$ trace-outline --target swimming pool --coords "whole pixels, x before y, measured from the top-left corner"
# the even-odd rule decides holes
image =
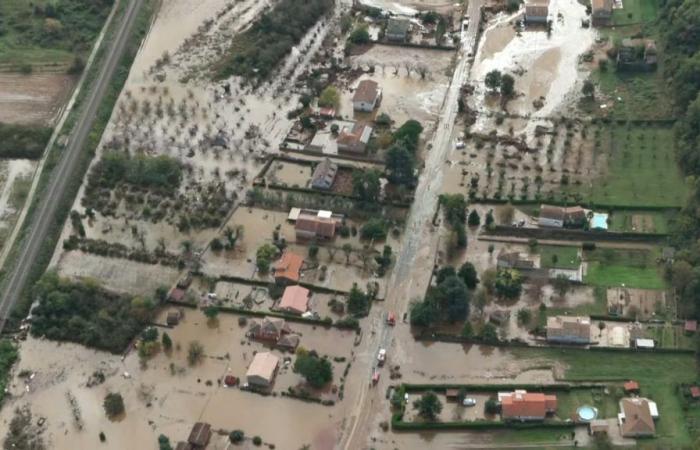
[[[594,407],[585,405],[578,408],[577,413],[579,420],[584,421],[589,421],[594,420],[597,416],[598,410]]]

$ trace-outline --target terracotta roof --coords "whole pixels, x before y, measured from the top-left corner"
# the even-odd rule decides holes
[[[693,320],[687,320],[685,321],[685,325],[684,327],[685,331],[694,332],[697,330],[697,321]]]
[[[198,422],[194,424],[188,439],[188,443],[198,447],[205,447],[209,442],[211,435],[211,426],[207,423],[202,422]]]
[[[524,391],[516,391],[516,392],[504,394],[499,394],[502,407],[502,417],[506,419],[510,418],[514,419],[521,418],[545,418],[547,413],[555,411],[557,406],[557,400],[555,395],[546,395],[542,393],[528,393]]]
[[[633,391],[638,391],[640,388],[639,383],[633,380],[629,380],[623,384],[624,390],[628,392]]]
[[[303,257],[289,251],[285,251],[277,262],[274,267],[274,278],[283,278],[292,281],[298,281],[300,277],[300,271],[304,261]]]
[[[304,287],[296,285],[298,286],[289,286],[285,289],[281,300],[278,306],[281,309],[289,310],[298,314],[302,314],[308,310],[309,295],[310,291]]]
[[[651,414],[648,400],[639,398],[623,398],[621,401],[621,408],[624,414],[625,418],[621,425],[622,433],[624,437],[651,435],[655,434],[655,425]]]
[[[696,386],[691,386],[690,389],[690,393],[693,398],[699,398],[700,396],[700,387]]]
[[[374,81],[370,80],[362,80],[359,84],[354,94],[353,98],[353,102],[361,102],[370,103],[374,102],[377,98],[379,94],[378,83]]]
[[[564,210],[563,208],[557,206],[545,205],[541,205],[539,217],[548,219],[553,220],[558,220],[563,221],[565,217]]]
[[[255,356],[246,374],[246,378],[253,377],[258,377],[270,382],[274,376],[275,371],[279,363],[279,358],[270,352],[258,352]]]
[[[603,11],[612,12],[612,0],[592,0],[591,3],[592,7],[592,11],[595,12],[602,10]]]
[[[588,340],[590,340],[591,318],[579,316],[551,316],[547,318],[547,339],[573,337]]]

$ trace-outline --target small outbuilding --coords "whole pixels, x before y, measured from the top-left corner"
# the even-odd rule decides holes
[[[609,430],[609,424],[607,420],[601,419],[595,419],[589,422],[589,434],[594,435],[607,435]]]
[[[638,382],[633,380],[627,380],[623,385],[625,392],[629,394],[629,393],[638,394],[640,390],[640,387]]]
[[[188,438],[187,443],[190,444],[192,449],[203,449],[208,445],[211,438],[211,425],[207,423],[202,422],[198,422],[194,424],[194,425]]]
[[[410,22],[408,19],[396,18],[390,18],[388,21],[385,33],[385,36],[388,41],[397,42],[406,42],[410,28]]]
[[[695,320],[686,320],[684,326],[684,331],[687,333],[691,334],[696,332],[697,330],[697,321]]]
[[[305,313],[308,309],[310,291],[302,286],[297,285],[293,286],[289,286],[285,288],[283,295],[277,307],[280,310],[290,313],[300,315]]]
[[[324,158],[315,168],[312,175],[311,185],[313,189],[324,190],[330,190],[335,180],[338,170],[338,165],[330,160],[329,158]]]
[[[252,386],[266,389],[272,386],[276,375],[279,363],[279,358],[270,352],[258,352],[255,356],[247,371],[246,376],[247,382]]]

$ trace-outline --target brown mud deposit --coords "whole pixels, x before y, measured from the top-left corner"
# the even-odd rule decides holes
[[[68,98],[76,81],[75,77],[63,74],[49,73],[40,73],[27,75],[7,73],[0,73],[0,122],[16,124],[32,124],[51,125]]]

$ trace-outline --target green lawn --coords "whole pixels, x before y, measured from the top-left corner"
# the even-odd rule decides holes
[[[649,22],[655,20],[658,14],[659,4],[658,0],[623,0],[623,9],[613,9],[613,25],[625,25]]]
[[[685,205],[688,187],[676,163],[673,129],[669,127],[628,125],[606,125],[594,137],[599,144],[597,159],[604,157],[608,169],[590,184],[584,184],[577,188],[586,199],[600,205],[661,206],[680,206]]]
[[[598,418],[608,418],[615,417],[619,409],[618,404],[619,400],[610,391],[607,395],[603,389],[575,389],[568,392],[557,392],[557,399],[558,403],[557,412],[557,416],[563,420],[575,418],[576,414],[578,408],[585,405],[592,406],[598,409]]]
[[[655,339],[661,347],[666,348],[695,349],[697,346],[695,335],[686,335],[683,330],[682,326],[675,326],[669,323],[661,325],[647,326],[644,333],[648,338]]]
[[[564,379],[570,381],[597,381],[634,379],[640,382],[642,396],[647,396],[657,402],[660,412],[660,418],[657,424],[657,438],[652,442],[660,448],[678,448],[691,445],[696,438],[686,425],[688,420],[696,422],[700,416],[697,411],[684,412],[676,390],[677,383],[693,383],[697,378],[697,365],[694,355],[594,351],[573,349],[546,349],[524,348],[511,350],[516,357],[527,359],[535,359],[539,364],[542,360],[566,364]]]
[[[586,253],[585,258],[588,263],[587,273],[584,278],[584,283],[596,286],[619,286],[623,284],[628,287],[647,289],[664,289],[666,285],[656,264],[657,252],[653,252],[641,250],[625,250],[600,249]]]
[[[539,246],[540,260],[541,268],[577,269],[580,265],[580,258],[578,254],[579,249],[577,247],[563,246],[552,246],[545,245]]]
[[[673,210],[663,211],[645,211],[623,210],[614,211],[610,216],[609,230],[619,232],[633,232],[652,233],[667,234],[669,231],[669,224],[674,219],[676,214]]]

